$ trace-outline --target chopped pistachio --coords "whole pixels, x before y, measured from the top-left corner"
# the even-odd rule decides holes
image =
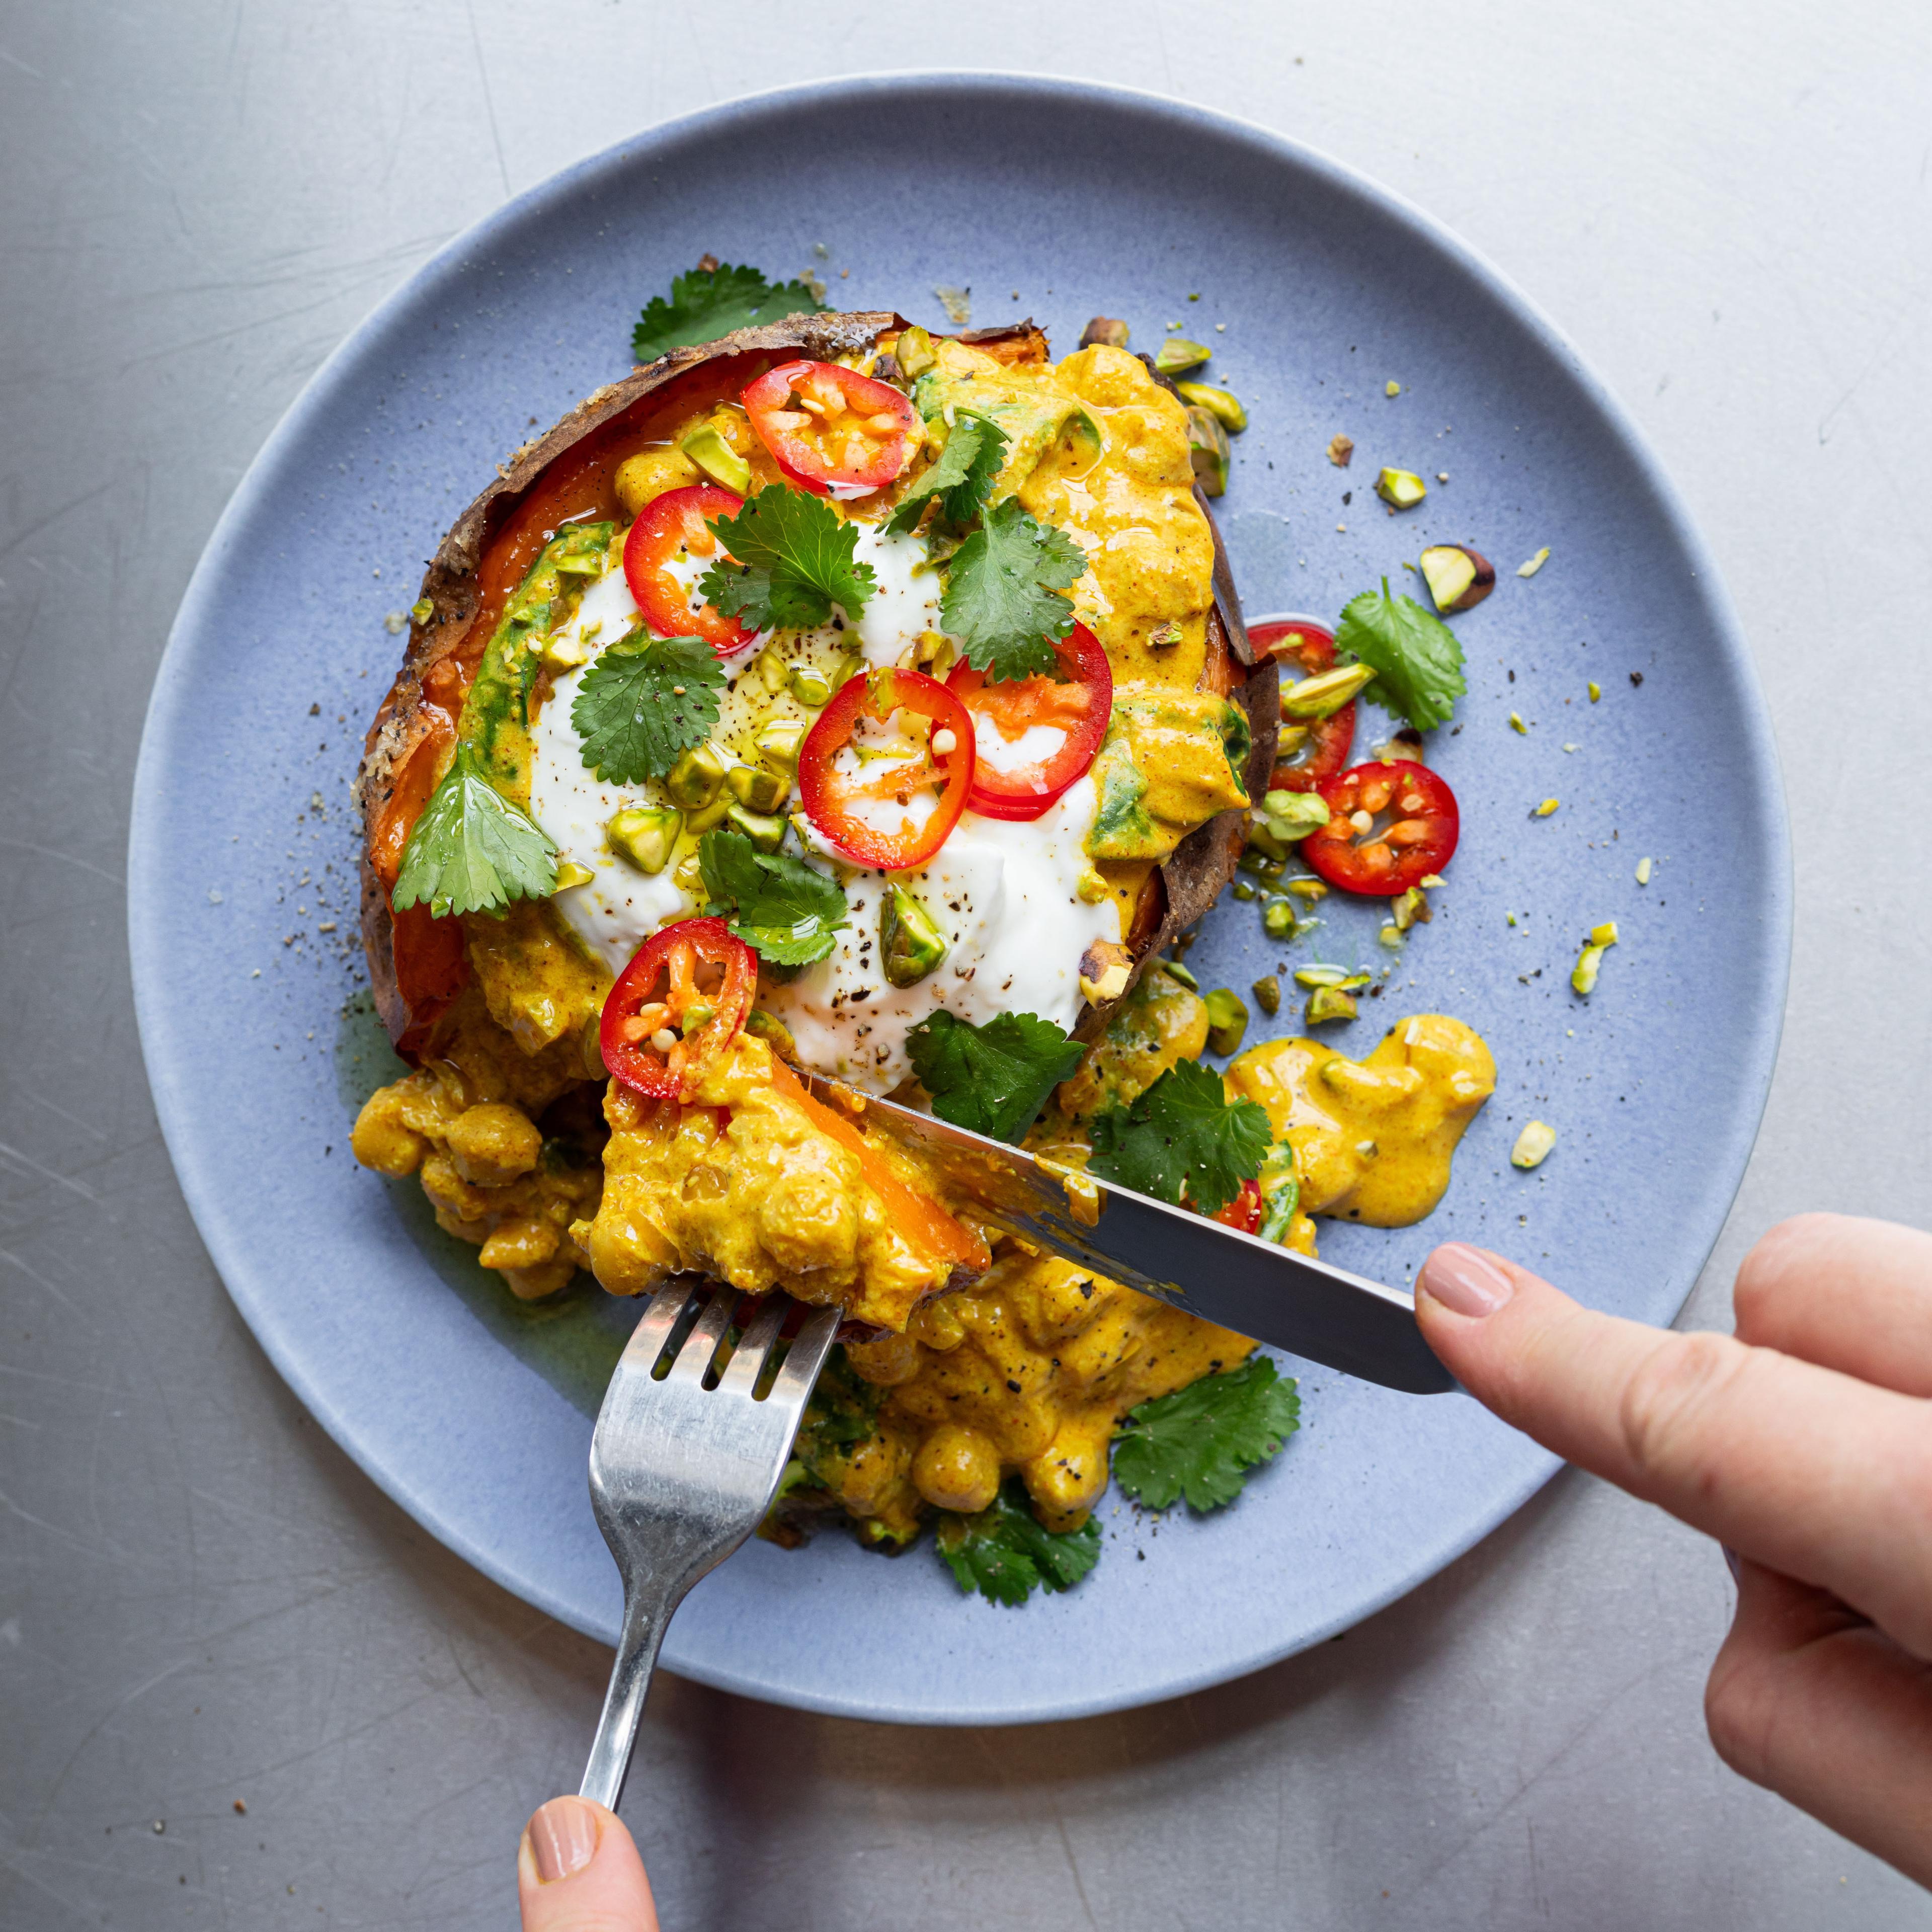
[[[561,891],[589,884],[595,876],[590,868],[572,861],[562,861],[557,866],[556,890]]]
[[[1277,898],[1269,901],[1264,908],[1262,921],[1264,932],[1270,938],[1286,939],[1293,938],[1297,932],[1298,921],[1293,907],[1288,900]]]
[[[1281,990],[1278,977],[1270,975],[1258,980],[1252,983],[1251,990],[1257,1004],[1266,1016],[1273,1017],[1279,1012],[1281,1000]]]
[[[716,422],[706,422],[684,438],[680,446],[683,454],[714,482],[741,496],[748,493],[752,478],[748,464],[731,445]]]
[[[1156,651],[1164,651],[1177,646],[1182,640],[1182,630],[1178,621],[1170,620],[1159,625],[1149,634],[1147,640],[1149,647]]]
[[[1385,466],[1378,475],[1375,488],[1377,494],[1396,509],[1412,508],[1424,500],[1427,488],[1422,478],[1414,472]]]
[[[749,812],[764,815],[781,812],[790,796],[790,781],[782,772],[764,766],[736,765],[727,773],[727,783],[734,797]]]
[[[675,883],[688,896],[702,897],[704,892],[700,862],[697,849],[694,846],[686,852],[673,868],[673,878]]]
[[[760,757],[777,767],[789,770],[796,769],[799,748],[807,728],[801,721],[780,719],[766,723],[757,734],[754,742]]]
[[[1102,903],[1111,896],[1112,889],[1106,878],[1090,866],[1083,866],[1076,881],[1076,894],[1081,902],[1089,905]]]
[[[1351,461],[1354,446],[1352,440],[1345,434],[1338,433],[1330,440],[1326,452],[1329,460],[1335,466],[1347,467]]]
[[[1390,950],[1400,950],[1405,945],[1405,938],[1402,929],[1394,923],[1388,923],[1380,927],[1378,934],[1378,943]]]
[[[1411,886],[1393,899],[1390,908],[1391,915],[1398,930],[1406,932],[1415,924],[1430,922],[1432,916],[1424,894],[1418,886]]]
[[[1618,943],[1619,937],[1616,922],[1613,920],[1600,922],[1592,928],[1589,935],[1590,943],[1604,946],[1613,946]]]
[[[1284,868],[1285,861],[1268,854],[1251,844],[1238,862],[1238,870],[1260,878],[1270,880],[1280,878]]]
[[[1208,361],[1213,352],[1205,345],[1178,336],[1171,336],[1160,344],[1154,359],[1156,373],[1171,377],[1202,365]]]
[[[1190,460],[1196,483],[1206,496],[1216,497],[1226,493],[1231,456],[1226,430],[1211,412],[1198,406],[1189,406],[1186,410]]]
[[[1547,546],[1541,548],[1531,558],[1519,567],[1516,573],[1520,578],[1526,579],[1532,577],[1541,568],[1550,556],[1551,552]]]
[[[787,1059],[796,1059],[797,1051],[794,1037],[788,1028],[774,1016],[762,1010],[754,1010],[745,1018],[744,1030],[765,1040]]]
[[[1246,1006],[1232,989],[1225,987],[1211,990],[1204,995],[1209,1024],[1209,1046],[1214,1052],[1224,1057],[1238,1052],[1247,1027],[1249,1015]]]
[[[1510,728],[1520,734],[1526,735],[1528,728],[1520,713],[1513,710],[1508,715],[1508,722]]]
[[[1518,927],[1518,921],[1515,913],[1506,912],[1505,916],[1507,925],[1513,928]]]
[[[1198,382],[1183,382],[1175,386],[1184,403],[1203,407],[1214,416],[1232,435],[1244,432],[1248,423],[1247,414],[1238,399],[1227,389]]]
[[[1315,878],[1298,878],[1286,881],[1285,888],[1286,891],[1310,904],[1316,903],[1328,896],[1330,889],[1324,881]]]
[[[1316,988],[1310,997],[1305,1009],[1306,1024],[1316,1024],[1330,1022],[1352,1020],[1358,1016],[1358,1008],[1354,996],[1336,987],[1325,986]]]
[[[777,644],[774,642],[761,652],[754,665],[760,682],[766,691],[774,694],[787,687],[789,678],[789,668]]]
[[[1589,680],[1587,684],[1589,701],[1594,704],[1600,700],[1602,694],[1600,686],[1594,680]]]
[[[434,605],[431,599],[425,596],[410,608],[409,615],[413,622],[419,626],[428,623],[434,613]]]
[[[1298,984],[1310,988],[1340,986],[1352,976],[1347,970],[1334,965],[1315,964],[1296,968],[1293,976]]]
[[[1560,808],[1560,800],[1553,796],[1542,800],[1534,808],[1534,817],[1546,818],[1552,814]]]
[[[908,377],[916,377],[936,366],[937,358],[929,333],[924,328],[914,325],[900,332],[893,352],[901,371]]]
[[[722,788],[708,803],[689,809],[686,813],[686,830],[694,839],[722,824],[736,803],[730,794]]]
[[[1598,982],[1601,960],[1606,949],[1603,944],[1591,944],[1583,946],[1570,976],[1570,983],[1574,991],[1581,995],[1587,996],[1594,991]]]
[[[679,1018],[680,1030],[686,1038],[700,1030],[716,1016],[716,1004],[708,1001],[696,1000],[687,1006]]]
[[[1390,379],[1385,384],[1384,393],[1387,397],[1392,398],[1401,394],[1402,386],[1399,382]]]
[[[1309,741],[1311,734],[1309,726],[1294,724],[1285,724],[1278,728],[1276,740],[1276,755],[1278,760],[1291,757],[1301,751]]]
[[[1355,698],[1377,674],[1372,667],[1359,662],[1340,665],[1296,681],[1280,693],[1280,706],[1283,716],[1312,721],[1328,718]]]
[[[1179,960],[1164,958],[1158,962],[1169,976],[1190,989],[1198,991],[1198,982],[1192,971]]]
[[[675,803],[688,808],[706,806],[716,798],[722,786],[728,767],[723,754],[708,741],[685,752],[676,762],[665,781],[665,790]]]
[[[734,829],[744,834],[760,850],[775,853],[784,844],[790,821],[781,814],[765,814],[755,812],[734,800],[728,806],[723,815]],[[695,825],[699,814],[694,814],[692,823]]]
[[[542,653],[544,663],[554,671],[568,670],[583,664],[589,657],[588,645],[581,635],[566,632],[556,633],[544,640]]]
[[[1635,872],[1636,881],[1641,886],[1646,886],[1650,883],[1652,874],[1653,861],[1650,856],[1646,856],[1640,860]]]
[[[1539,1166],[1554,1148],[1557,1138],[1555,1129],[1538,1119],[1527,1122],[1516,1138],[1510,1157],[1514,1166],[1526,1171]]]
[[[1443,886],[1446,882],[1440,874],[1431,873],[1423,875],[1418,883],[1425,890],[1432,890]]]
[[[682,826],[683,814],[676,809],[641,807],[621,811],[609,820],[605,829],[606,842],[614,854],[637,870],[649,875],[661,872],[670,858]]]
[[[1264,794],[1262,811],[1255,822],[1282,844],[1292,844],[1328,824],[1330,815],[1327,805],[1317,794],[1295,792],[1283,789],[1270,790]]]
[[[880,902],[880,965],[889,984],[898,988],[909,987],[926,978],[943,962],[950,946],[945,934],[913,894],[896,883],[890,884]]]
[[[829,701],[832,688],[824,676],[802,665],[794,665],[789,671],[788,680],[792,696],[802,706],[813,709],[820,708]]]
[[[1236,899],[1244,902],[1251,902],[1258,896],[1258,889],[1246,879],[1237,879],[1231,887],[1232,895]]]

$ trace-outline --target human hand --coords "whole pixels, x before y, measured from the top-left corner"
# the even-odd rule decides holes
[[[1932,1235],[1876,1221],[1814,1214],[1774,1227],[1748,1255],[1735,1284],[1736,1336],[1662,1331],[1590,1311],[1501,1256],[1459,1244],[1436,1250],[1420,1277],[1417,1317],[1430,1345],[1471,1393],[1500,1416],[1558,1454],[1718,1538],[1737,1558],[1738,1611],[1707,1682],[1704,1710],[1711,1738],[1723,1760],[1924,1884],[1932,1884]]]
[[[648,1880],[631,1835],[622,1822],[609,1809],[578,1796],[563,1796],[550,1800],[533,1815],[522,1838],[518,1856],[518,1888],[523,1932],[658,1932],[658,1922]]]

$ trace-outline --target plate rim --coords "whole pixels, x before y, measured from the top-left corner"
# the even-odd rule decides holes
[[[608,1640],[537,1579],[516,1574],[360,1442],[350,1420],[325,1394],[278,1326],[228,1227],[213,1177],[198,1166],[164,1045],[163,1001],[143,961],[156,957],[168,892],[156,806],[164,782],[162,746],[186,698],[189,640],[214,615],[216,585],[242,523],[372,340],[506,230],[604,176],[630,170],[650,152],[749,119],[905,93],[1003,94],[1099,106],[1254,146],[1270,160],[1317,179],[1337,196],[1358,200],[1432,251],[1514,316],[1575,386],[1626,456],[1706,598],[1715,640],[1734,675],[1749,746],[1761,768],[1768,897],[1761,909],[1766,944],[1756,962],[1764,998],[1740,1061],[1739,1106],[1727,1154],[1736,1164],[1723,1207],[1685,1286],[1686,1301],[1715,1248],[1749,1166],[1778,1062],[1789,988],[1795,894],[1788,806],[1770,711],[1737,610],[1701,531],[1646,436],[1607,383],[1540,306],[1476,248],[1403,194],[1319,148],[1237,115],[1144,88],[981,68],[863,70],[748,93],[656,123],[570,163],[490,209],[432,252],[352,327],[312,373],[256,452],[219,515],[185,586],[154,676],[134,772],[128,848],[128,943],[136,1019],[150,1092],[175,1175],[199,1235],[238,1312],[278,1374],[332,1439],[386,1497],[454,1553],[514,1596],[590,1637]],[[1563,1465],[1552,1453],[1538,1450],[1525,1476],[1400,1568],[1400,1578],[1333,1620],[1229,1668],[1218,1664],[1174,1676],[1156,1690],[1064,1698],[1040,1707],[901,1711],[854,1697],[783,1688],[728,1669],[678,1671],[715,1688],[826,1715],[934,1726],[1062,1721],[1164,1702],[1264,1668],[1372,1616],[1467,1552],[1518,1511]]]

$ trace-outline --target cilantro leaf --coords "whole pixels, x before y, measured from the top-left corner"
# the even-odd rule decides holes
[[[934,1114],[957,1126],[1010,1142],[1016,1142],[1034,1121],[1053,1088],[1077,1069],[1086,1050],[1056,1024],[1031,1014],[1000,1013],[982,1025],[967,1022],[940,1008],[910,1031],[907,1047],[915,1072],[932,1100]]]
[[[799,280],[772,284],[754,268],[721,264],[698,268],[674,278],[669,302],[656,296],[649,302],[634,330],[632,350],[635,362],[647,364],[676,347],[700,344],[747,326],[777,321],[790,315],[824,312],[812,290]]]
[[[1114,1477],[1126,1494],[1154,1509],[1165,1509],[1183,1496],[1192,1510],[1204,1512],[1229,1504],[1242,1492],[1248,1469],[1274,1458],[1298,1426],[1299,1403],[1295,1382],[1280,1378],[1273,1360],[1258,1353],[1238,1370],[1209,1376],[1176,1392],[1142,1403],[1130,1412],[1116,1438],[1112,1460]]]
[[[835,932],[847,923],[848,904],[836,882],[795,856],[761,852],[743,833],[717,828],[703,835],[698,850],[702,878],[710,898],[706,914],[728,917],[731,932],[774,965],[799,967],[828,956],[836,947]]]
[[[1175,1204],[1186,1203],[1204,1215],[1216,1214],[1236,1196],[1243,1180],[1256,1174],[1272,1142],[1272,1132],[1267,1111],[1250,1099],[1226,1101],[1222,1076],[1197,1062],[1182,1061],[1170,1068],[1127,1106],[1103,1108],[1091,1118],[1094,1173]]]
[[[656,638],[639,630],[608,647],[581,676],[571,710],[571,721],[581,738],[584,766],[609,782],[630,785],[667,775],[684,751],[704,741],[718,715],[725,679],[714,652],[703,640],[691,638]]]
[[[938,524],[951,529],[962,529],[971,522],[985,502],[1005,460],[1008,441],[1002,430],[988,418],[959,412],[940,453],[905,495],[885,526],[890,533],[916,529],[929,500],[938,499]]]
[[[972,1516],[942,1515],[935,1540],[938,1552],[967,1594],[976,1590],[992,1602],[1012,1607],[1023,1604],[1036,1586],[1053,1593],[1071,1588],[1089,1573],[1100,1557],[1100,1528],[1090,1517],[1078,1530],[1061,1533],[1048,1532],[1035,1519],[1023,1485],[1016,1478],[1005,1484],[988,1508]]]
[[[708,524],[730,556],[712,566],[699,580],[698,593],[722,614],[739,617],[755,630],[815,628],[828,622],[834,602],[842,607],[848,620],[856,622],[877,584],[872,566],[855,561],[857,526],[839,518],[824,499],[777,484],[761,490],[746,500],[736,515]]]
[[[1366,591],[1348,602],[1342,614],[1334,639],[1338,651],[1352,653],[1378,673],[1364,696],[1406,718],[1418,730],[1430,729],[1448,720],[1456,698],[1466,692],[1462,647],[1454,633],[1438,618],[1408,596],[1392,596],[1385,577],[1380,592]]]
[[[1078,581],[1088,568],[1086,554],[1072,539],[1052,524],[1042,525],[1010,496],[986,512],[981,528],[967,539],[951,560],[941,609],[941,628],[960,641],[966,660],[995,681],[1054,673],[1058,661],[1052,644],[1073,628],[1072,604],[1061,592]]]
[[[471,745],[460,742],[451,768],[430,795],[406,844],[391,904],[397,911],[425,902],[435,917],[478,911],[500,916],[512,898],[547,897],[556,890],[557,853],[553,842],[532,818],[495,788],[482,773]]]

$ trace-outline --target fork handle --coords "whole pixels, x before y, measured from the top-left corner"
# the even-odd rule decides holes
[[[606,1696],[579,1795],[615,1810],[626,1780],[652,1670],[668,1623],[684,1592],[679,1590],[667,1601],[662,1590],[647,1586],[627,1594],[623,1624]]]

